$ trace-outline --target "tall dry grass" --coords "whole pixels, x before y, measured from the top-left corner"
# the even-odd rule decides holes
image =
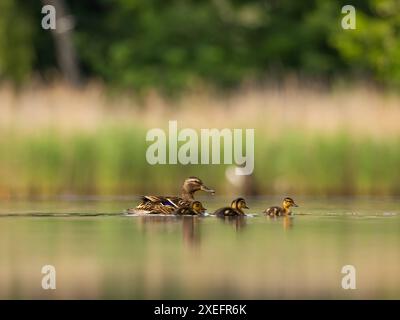
[[[123,95],[109,94],[102,86],[93,84],[82,90],[74,89],[59,83],[48,86],[34,86],[18,91],[4,85],[0,89],[0,130],[14,130],[24,134],[40,129],[56,128],[60,132],[92,131],[105,126],[114,124],[131,126],[136,124],[146,128],[166,125],[167,120],[174,119],[180,121],[182,126],[199,127],[230,127],[235,124],[262,129],[263,133],[278,136],[286,129],[298,130],[307,133],[333,133],[344,130],[350,134],[386,138],[396,136],[400,133],[400,96],[382,92],[371,86],[359,86],[348,89],[344,88],[328,91],[324,89],[305,87],[293,83],[285,86],[260,88],[244,87],[232,93],[216,94],[209,91],[192,92],[175,99],[167,99],[152,91],[140,99],[128,94]]]

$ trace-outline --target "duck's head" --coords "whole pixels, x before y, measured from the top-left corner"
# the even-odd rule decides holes
[[[231,204],[231,207],[236,210],[240,212],[242,214],[244,214],[243,209],[249,209],[244,198],[236,198],[238,199],[233,200]]]
[[[194,201],[191,203],[191,207],[193,211],[197,214],[201,214],[205,212],[206,211],[206,207],[205,209],[200,201]]]
[[[207,187],[202,181],[202,180],[196,177],[190,177],[185,180],[183,185],[182,188],[182,194],[184,198],[188,196],[190,197],[188,198],[192,198],[195,192],[200,190],[214,194],[215,192],[214,190]]]
[[[298,206],[294,201],[292,198],[288,197],[286,197],[283,201],[283,208],[288,209],[291,207],[298,207]]]

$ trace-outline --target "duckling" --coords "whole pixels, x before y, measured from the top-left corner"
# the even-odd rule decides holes
[[[275,206],[265,209],[263,213],[266,215],[271,216],[284,216],[291,215],[291,212],[290,207],[298,207],[298,206],[291,197],[287,197],[283,200],[282,207]]]
[[[186,207],[182,207],[177,209],[173,212],[175,215],[200,215],[204,213],[206,209],[207,208],[204,208],[200,201],[193,201],[190,206]]]
[[[248,209],[248,207],[244,199],[242,198],[238,198],[234,200],[233,200],[231,204],[231,207],[224,207],[217,210],[216,210],[214,214],[220,217],[231,216],[244,216],[245,214],[242,209]]]
[[[195,200],[194,197],[194,193],[200,190],[213,194],[216,192],[206,186],[205,186],[201,179],[194,177],[190,177],[184,180],[181,192],[181,197],[171,196],[155,196],[151,195],[147,196],[142,196],[139,205],[135,208],[126,209],[126,213],[131,214],[145,213],[156,214],[171,214],[178,208],[191,206],[191,202]]]

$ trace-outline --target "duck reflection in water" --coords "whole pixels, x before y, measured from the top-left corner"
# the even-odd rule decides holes
[[[183,243],[186,245],[191,247],[199,245],[201,240],[200,233],[200,229],[201,217],[193,216],[155,216],[143,216],[138,218],[140,219],[141,231],[143,233],[156,233],[160,232],[160,230],[168,233],[176,231],[179,227],[181,225]]]
[[[216,217],[225,224],[233,226],[236,231],[243,231],[244,229],[247,225],[246,217],[244,216],[227,216],[223,217]]]
[[[283,227],[285,231],[290,230],[293,228],[293,217],[289,216],[284,216],[282,220],[283,220]]]
[[[293,227],[293,220],[294,220],[293,216],[274,217],[270,217],[269,215],[268,220],[274,221],[274,223],[282,222],[283,229],[286,231],[291,230]]]
[[[192,247],[196,247],[199,246],[201,238],[200,235],[200,228],[201,218],[200,218],[196,216],[183,216],[178,218],[181,220],[182,224],[183,243],[188,246]]]

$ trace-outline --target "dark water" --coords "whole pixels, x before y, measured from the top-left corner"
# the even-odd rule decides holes
[[[299,205],[292,219],[270,219],[261,215],[242,219],[224,220],[213,217],[129,217],[121,215],[122,210],[136,203],[125,198],[66,198],[50,201],[0,201],[0,298],[120,298],[124,299],[145,298],[258,298],[303,298],[354,299],[359,298],[400,299],[400,200],[385,198],[329,199],[295,198]],[[43,265],[53,265],[56,269],[56,290],[43,290],[41,286],[42,277],[41,270]],[[341,286],[342,276],[341,270],[344,265],[353,265],[356,269],[356,290],[344,290]],[[277,198],[248,199],[249,213],[260,213],[267,205],[280,204]],[[220,198],[202,198],[210,212],[231,200]]]

